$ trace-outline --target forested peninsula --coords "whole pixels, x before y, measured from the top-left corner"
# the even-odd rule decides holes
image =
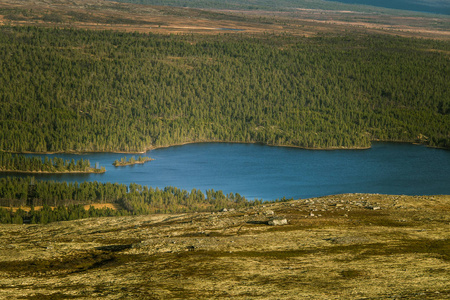
[[[450,90],[448,86],[450,70],[450,43],[445,41],[404,38],[388,35],[348,33],[341,35],[323,34],[313,37],[263,34],[257,35],[228,34],[214,35],[165,35],[70,29],[1,26],[0,34],[0,150],[12,152],[122,151],[133,152],[176,144],[211,141],[249,142],[310,148],[366,148],[373,140],[415,142],[435,147],[450,148]]]
[[[70,160],[65,160],[58,157],[51,158],[45,157],[43,162],[40,157],[32,156],[34,157],[27,157],[23,155],[0,152],[0,172],[30,173],[103,173],[106,171],[104,167],[99,168],[95,167],[91,167],[89,160],[80,159],[76,161],[74,159]]]

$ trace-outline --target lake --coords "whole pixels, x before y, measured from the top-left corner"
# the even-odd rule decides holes
[[[450,15],[450,1],[444,0],[326,0],[329,1],[338,2],[350,4],[357,4],[368,5],[387,8],[413,11],[440,14]]]
[[[93,167],[97,162],[108,170],[103,174],[77,174],[37,175],[38,179],[61,181],[92,181],[120,183],[128,184],[133,182],[138,184],[162,188],[166,186],[173,186],[190,191],[194,188],[204,190],[210,189],[221,190],[225,193],[238,193],[249,199],[273,200],[279,198],[305,198],[344,193],[371,193],[417,195],[450,194],[450,151],[430,148],[424,146],[396,143],[375,143],[371,149],[363,150],[310,150],[282,147],[273,147],[255,144],[203,143],[156,149],[145,154],[155,159],[142,165],[115,167],[111,164],[126,154],[98,153],[78,155],[72,154],[46,155],[50,157],[58,156],[67,159],[89,159]],[[2,177],[13,175],[2,173]]]

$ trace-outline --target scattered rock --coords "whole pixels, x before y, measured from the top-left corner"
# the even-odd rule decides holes
[[[367,209],[374,210],[379,210],[382,208],[378,206],[366,206]]]
[[[272,218],[268,221],[268,225],[274,226],[287,225],[288,223],[287,219],[282,217],[274,217],[276,218]]]

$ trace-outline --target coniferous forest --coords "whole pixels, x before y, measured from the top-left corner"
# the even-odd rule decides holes
[[[201,190],[194,189],[190,192],[173,187],[167,187],[163,189],[147,187],[136,184],[124,185],[125,184],[91,182],[73,183],[35,180],[32,176],[27,178],[8,177],[0,179],[0,223],[21,223],[25,220],[35,223],[45,223],[56,221],[72,220],[89,217],[128,215],[159,213],[177,213],[188,212],[217,211],[224,208],[242,208],[263,203],[257,199],[250,201],[238,194],[230,193],[226,195],[221,191],[207,190],[205,195]],[[92,208],[85,212],[83,206],[96,203],[112,203],[120,206],[118,210]],[[32,207],[31,211],[18,210],[14,211],[10,208],[24,206]],[[42,209],[37,210],[33,208],[43,206]]]
[[[348,33],[340,36],[323,34],[315,37],[264,34],[260,35],[223,34],[218,36],[198,35],[163,35],[101,31],[1,26],[0,31],[0,150],[20,152],[75,151],[142,151],[149,148],[190,142],[209,141],[252,142],[313,148],[369,147],[372,140],[416,142],[439,147],[450,147],[450,83],[449,42],[407,38],[385,35]]]
[[[105,172],[105,167],[97,168],[91,167],[89,160],[80,159],[76,161],[74,159],[70,160],[65,160],[58,157],[51,158],[45,157],[43,161],[40,157],[27,157],[22,155],[0,152],[0,172],[10,171],[13,172],[18,172],[35,173],[39,172],[52,173],[101,173]]]

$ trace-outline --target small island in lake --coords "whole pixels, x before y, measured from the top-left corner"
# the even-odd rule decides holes
[[[134,156],[130,157],[127,161],[127,156],[123,157],[119,160],[115,160],[113,164],[115,167],[131,165],[138,164],[142,164],[146,162],[155,160],[149,157],[145,157],[139,156],[136,160]]]

